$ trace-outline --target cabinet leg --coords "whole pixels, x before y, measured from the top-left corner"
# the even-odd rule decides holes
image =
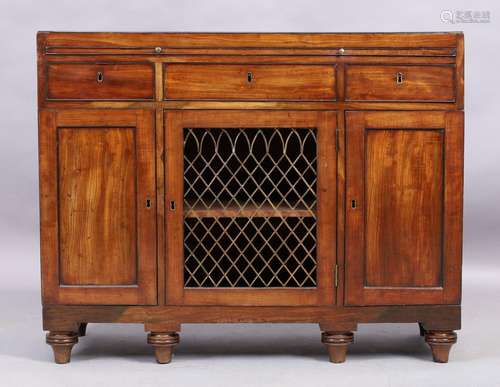
[[[78,331],[78,336],[81,337],[86,336],[87,323],[80,323]]]
[[[322,332],[322,341],[326,346],[328,350],[329,354],[330,362],[335,363],[342,363],[345,361],[348,347],[353,341],[353,332],[340,332],[335,331],[331,332]]]
[[[440,331],[436,330],[425,331],[425,340],[429,345],[431,349],[433,357],[434,362],[443,363],[448,363],[449,353],[453,344],[457,343],[457,334],[453,331],[447,330]]]
[[[149,333],[146,341],[154,347],[156,359],[158,363],[163,364],[170,363],[172,356],[174,348],[179,342],[179,335],[175,332],[153,332]]]
[[[55,363],[62,364],[70,362],[71,352],[72,348],[78,341],[78,332],[58,332],[52,331],[47,334],[46,339],[47,344],[51,345],[53,350],[54,354]]]

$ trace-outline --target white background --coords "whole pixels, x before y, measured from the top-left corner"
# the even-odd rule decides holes
[[[442,386],[446,384],[473,386],[500,386],[500,379],[495,373],[500,361],[497,327],[499,322],[500,228],[500,125],[500,83],[499,6],[497,1],[317,1],[277,0],[255,1],[162,1],[144,0],[98,1],[94,0],[14,1],[0,0],[0,385],[111,385],[110,380],[122,385],[285,386],[374,385],[389,386]],[[466,114],[465,158],[465,201],[463,330],[459,332],[459,343],[452,348],[451,362],[445,366],[432,363],[428,349],[419,337],[416,325],[394,325],[360,326],[346,363],[339,365],[329,364],[316,325],[190,325],[183,327],[176,357],[172,364],[164,366],[155,364],[142,327],[138,325],[89,325],[89,335],[74,348],[72,364],[64,366],[54,365],[41,328],[39,263],[35,33],[39,30],[84,31],[336,32],[431,31],[463,30],[465,34],[466,60],[465,106]],[[492,21],[487,24],[444,24],[440,19],[441,10],[467,10],[490,11]]]

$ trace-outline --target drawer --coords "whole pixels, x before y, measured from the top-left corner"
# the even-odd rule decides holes
[[[47,99],[94,100],[152,100],[154,96],[154,69],[152,64],[130,64],[126,63],[114,64],[65,63],[48,63]]]
[[[211,99],[234,100],[265,100],[269,99],[284,100],[335,100],[336,94],[336,73],[334,65],[298,65],[226,64],[167,64],[164,70],[165,88],[164,93],[165,99]]]
[[[428,66],[412,65],[402,66],[396,65],[392,66],[378,65],[349,65],[346,70],[345,91],[345,100],[350,101],[414,101],[453,102],[455,98],[454,66]]]

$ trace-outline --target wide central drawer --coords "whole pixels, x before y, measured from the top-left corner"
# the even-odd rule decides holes
[[[327,65],[235,64],[169,64],[164,67],[165,88],[164,93],[165,99],[189,100],[198,99],[246,100],[336,100],[336,74],[334,65]]]

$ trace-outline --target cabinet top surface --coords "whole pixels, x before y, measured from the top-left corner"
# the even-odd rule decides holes
[[[223,33],[161,32],[38,32],[38,41],[46,46],[73,47],[145,47],[149,46],[182,47],[239,48],[250,47],[302,48],[306,47],[317,48],[340,47],[368,47],[373,48],[396,47],[421,48],[444,47],[456,47],[458,39],[462,38],[463,32],[393,32],[371,33],[286,33],[282,32],[266,33],[239,33],[229,32]]]

